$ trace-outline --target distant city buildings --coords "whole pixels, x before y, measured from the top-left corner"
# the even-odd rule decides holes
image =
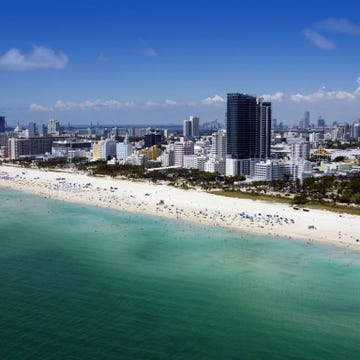
[[[321,117],[319,117],[317,123],[317,127],[320,128],[324,128],[326,123],[325,124],[325,120]]]
[[[189,120],[184,120],[183,123],[183,136],[187,139],[197,138],[200,136],[199,125],[199,121],[200,121],[199,117],[190,116]]]
[[[309,111],[305,111],[305,112],[299,123],[299,128],[302,129],[308,129],[310,126],[310,113]]]
[[[27,132],[27,136],[28,138],[32,138],[36,136],[37,134],[36,124],[32,122],[31,121],[28,125]]]
[[[355,120],[352,124],[335,122],[328,126],[323,118],[319,117],[316,124],[310,122],[310,111],[305,111],[298,124],[290,127],[272,119],[272,104],[256,97],[239,93],[232,93],[227,95],[226,129],[222,128],[217,120],[207,123],[207,127],[200,132],[199,117],[191,116],[176,128],[170,129],[158,129],[134,127],[103,127],[98,124],[87,128],[61,127],[57,119],[49,119],[47,126],[31,122],[26,126],[17,125],[13,130],[6,129],[5,116],[0,116],[0,157],[8,160],[37,159],[46,159],[63,156],[69,160],[81,158],[93,161],[101,160],[113,164],[119,163],[146,166],[152,161],[155,167],[180,167],[230,176],[244,175],[250,180],[273,181],[286,177],[293,180],[301,180],[313,175],[339,173],[347,175],[360,170],[360,154],[353,149],[336,152],[323,147],[328,144],[340,147],[344,144],[360,141],[360,120]],[[336,157],[345,159],[335,165],[332,163]],[[322,161],[321,166],[317,166],[311,160]],[[119,141],[123,135],[125,140]]]

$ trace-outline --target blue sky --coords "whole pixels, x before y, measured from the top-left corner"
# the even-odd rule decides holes
[[[359,1],[291,0],[256,1],[244,0],[209,1],[204,0],[162,1],[106,1],[89,0],[85,1],[31,1],[3,0],[1,6],[0,41],[0,113],[6,116],[8,123],[46,122],[48,118],[55,117],[63,123],[142,124],[147,125],[156,124],[179,123],[190,115],[199,115],[202,122],[216,119],[223,121],[225,116],[226,94],[230,92],[242,92],[265,97],[273,102],[273,116],[287,124],[297,123],[305,110],[310,110],[313,122],[321,115],[328,121],[351,122],[360,117],[360,18],[360,5]]]

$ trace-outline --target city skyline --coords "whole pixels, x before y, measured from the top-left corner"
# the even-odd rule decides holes
[[[213,1],[171,3],[163,1],[139,2],[92,1],[71,3],[67,0],[57,4],[37,0],[30,3],[23,1],[2,4],[3,18],[0,28],[4,35],[0,41],[0,80],[4,85],[0,91],[0,115],[4,115],[9,124],[34,122],[41,123],[53,117],[64,123],[137,124],[141,125],[179,123],[191,115],[199,116],[202,122],[225,119],[227,93],[238,92],[264,97],[264,101],[271,101],[273,117],[286,124],[297,124],[306,110],[311,112],[310,122],[315,123],[320,115],[330,124],[334,121],[350,123],[360,117],[360,76],[358,43],[360,36],[360,23],[355,15],[360,8],[356,1],[347,1],[347,5],[322,0],[301,2],[277,0],[252,2],[227,1],[220,6]]]

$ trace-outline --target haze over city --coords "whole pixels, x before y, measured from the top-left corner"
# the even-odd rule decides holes
[[[273,117],[287,124],[297,123],[305,111],[309,110],[314,122],[320,114],[329,123],[334,121],[351,123],[360,116],[360,76],[358,43],[360,38],[359,5],[357,1],[347,1],[345,5],[338,1],[227,1],[220,3],[212,1],[136,1],[127,1],[79,1],[75,2],[15,1],[2,4],[1,34],[9,34],[0,38],[0,80],[3,85],[0,91],[0,113],[6,117],[8,124],[35,122],[45,122],[52,116],[64,123],[81,124],[95,122],[102,124],[158,124],[179,123],[190,115],[200,116],[202,122],[216,120],[223,122],[225,116],[226,93],[241,92],[263,97],[273,103]]]

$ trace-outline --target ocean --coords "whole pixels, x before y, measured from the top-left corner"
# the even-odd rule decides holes
[[[63,202],[0,189],[0,359],[268,359],[360,359],[360,252],[323,244],[255,235],[183,222]]]

